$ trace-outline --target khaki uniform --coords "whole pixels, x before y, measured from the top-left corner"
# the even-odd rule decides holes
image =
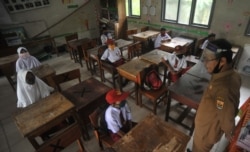
[[[195,120],[194,143],[193,148],[193,152],[209,152],[212,147],[221,137],[224,132],[227,136],[231,134],[235,126],[235,117],[238,111],[238,109],[240,94],[241,79],[239,75],[233,69],[217,74],[213,74],[208,87],[204,92],[204,93],[198,108]]]

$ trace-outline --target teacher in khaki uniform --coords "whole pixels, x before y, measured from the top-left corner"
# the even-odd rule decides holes
[[[208,44],[203,53],[204,64],[207,70],[212,76],[207,89],[205,90],[197,111],[195,122],[194,140],[192,152],[209,152],[215,143],[218,142],[224,132],[226,137],[229,141],[231,139],[234,131],[235,123],[235,117],[238,111],[238,109],[240,94],[241,79],[238,73],[233,69],[232,64],[232,57],[231,44],[227,40],[223,39],[217,39]]]

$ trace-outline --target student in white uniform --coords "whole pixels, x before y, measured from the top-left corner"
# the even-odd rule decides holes
[[[17,97],[18,101],[17,102],[17,106],[18,108],[22,108],[26,107],[31,104],[35,103],[37,101],[50,95],[51,92],[55,90],[54,89],[45,83],[39,78],[34,75],[31,71],[25,70],[20,70],[17,74]]]
[[[177,81],[180,76],[187,71],[187,61],[186,61],[184,53],[185,53],[183,47],[179,45],[175,47],[175,51],[173,53],[162,58],[162,62],[163,62],[166,67],[167,65],[168,71],[168,73],[169,77],[173,83],[174,82]]]
[[[103,27],[102,31],[103,29],[102,33],[101,38],[102,45],[106,45],[107,43],[108,39],[112,39],[112,37],[111,33],[109,33],[106,28],[107,27]]]
[[[115,45],[114,41],[109,39],[107,42],[108,47],[103,54],[101,58],[101,60],[106,61],[110,63],[116,67],[124,63],[125,63],[124,57],[123,59],[122,56],[120,49],[117,47]]]
[[[215,40],[216,35],[213,33],[212,33],[208,35],[206,39],[203,43],[201,47],[202,50],[204,50],[208,44],[210,42],[214,40]]]
[[[25,47],[19,47],[17,50],[18,55],[19,57],[17,61],[16,62],[16,72],[20,71],[21,70],[29,70],[35,67],[37,67],[41,65],[41,64],[35,57],[30,55],[28,51]]]
[[[129,93],[127,92],[121,92],[114,89],[111,89],[106,95],[106,101],[110,104],[105,113],[105,118],[110,135],[114,142],[118,140],[133,127],[136,123],[132,122],[131,119],[132,121],[131,111],[127,103],[126,98],[128,97]]]
[[[161,28],[160,34],[158,35],[156,39],[154,44],[154,48],[160,48],[161,44],[161,43],[169,41],[171,41],[171,37],[166,33],[166,29],[165,28]]]

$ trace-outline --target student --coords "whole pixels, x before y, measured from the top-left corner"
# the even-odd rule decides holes
[[[166,29],[165,28],[161,28],[160,33],[157,37],[154,44],[154,48],[160,48],[161,44],[161,43],[166,42],[171,40],[171,37],[166,33]]]
[[[223,134],[225,134],[225,137],[229,140],[231,139],[234,133],[235,123],[235,117],[238,112],[238,108],[240,95],[241,78],[239,74],[235,71],[232,65],[232,57],[231,44],[227,40],[223,39],[217,39],[217,40],[209,42],[204,50],[203,57],[204,64],[207,70],[212,76],[207,89],[204,92],[196,114],[195,121],[195,128],[193,138],[194,140],[192,152],[209,152],[215,143],[217,143]]]
[[[19,72],[21,70],[29,70],[35,67],[37,67],[41,65],[41,64],[35,57],[30,55],[28,51],[25,47],[19,47],[17,50],[18,55],[19,57],[17,61],[16,62],[16,72]]]
[[[132,120],[131,111],[127,103],[126,98],[128,97],[129,93],[127,92],[121,92],[114,89],[111,89],[106,95],[106,101],[110,104],[105,113],[105,118],[107,125],[107,127],[110,133],[111,138],[115,141],[119,140],[122,136],[130,130],[135,124],[135,123],[130,120]]]
[[[115,46],[115,44],[113,40],[109,39],[107,42],[108,47],[103,54],[101,58],[101,60],[106,61],[110,63],[114,66],[116,67],[124,63],[125,63],[124,57],[123,59],[121,53],[121,52],[119,48]]]
[[[173,53],[162,58],[162,61],[164,65],[168,68],[168,74],[171,81],[173,82],[177,81],[180,76],[184,73],[186,72],[187,68],[187,61],[186,61],[184,53],[185,53],[183,47],[179,45],[177,46],[176,46],[174,51]]]
[[[101,38],[102,45],[107,45],[107,43],[108,39],[112,39],[111,33],[108,32],[105,26],[104,28],[103,26]]]
[[[202,45],[201,48],[203,51],[205,49],[208,43],[214,40],[215,40],[215,38],[216,34],[212,33],[208,35]]]
[[[19,108],[23,108],[28,106],[28,105],[32,104],[37,101],[50,95],[50,94],[54,89],[46,84],[40,79],[34,75],[31,71],[25,70],[20,70],[17,74],[17,99],[18,99],[17,103],[17,107]]]

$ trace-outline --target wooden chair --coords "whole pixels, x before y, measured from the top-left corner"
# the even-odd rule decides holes
[[[165,86],[166,78],[166,68],[164,68],[163,84],[161,88],[157,90],[146,90],[143,86],[144,76],[150,71],[154,69],[158,71],[158,66],[154,64],[152,64],[152,65],[144,69],[140,74],[141,81],[139,85],[139,98],[138,98],[140,106],[144,106],[146,108],[150,110],[155,114],[157,114],[157,105],[162,102],[167,103],[167,99],[168,91],[166,84]],[[153,103],[153,107],[152,108],[143,103],[142,96],[142,95],[146,97]]]
[[[103,110],[101,108],[97,108],[96,110],[89,115],[89,117],[92,127],[93,127],[95,136],[98,141],[99,146],[101,149],[102,150],[104,149],[103,144],[107,147],[111,147],[114,143],[114,142],[110,136],[106,133],[102,131],[101,130],[98,122],[99,122],[101,114],[102,114]]]
[[[79,34],[75,33],[67,36],[65,36],[66,46],[67,44],[67,50],[69,51],[71,59],[74,59],[73,50],[69,47],[68,43],[69,41],[78,40],[78,35]]]
[[[93,48],[97,46],[97,44],[96,40],[93,39],[89,41],[83,44],[82,44],[81,48],[82,46],[83,56],[84,61],[85,60],[87,68],[87,70],[90,70],[91,69],[90,64],[90,60],[89,55],[87,51],[88,50]]]
[[[16,62],[11,62],[11,63],[3,65],[1,68],[2,73],[5,75],[11,86],[14,91],[16,91],[16,86],[17,82],[16,77],[16,70],[15,66]]]
[[[128,46],[128,54],[127,52],[128,55],[127,60],[130,60],[136,57],[139,57],[142,53],[142,45],[140,41],[138,41],[133,44]]]
[[[75,69],[70,71],[69,71],[59,74],[56,75],[52,77],[53,81],[54,82],[56,87],[59,92],[61,92],[62,91],[61,84],[65,83],[72,80],[77,79],[79,80],[79,84],[81,82],[81,78],[80,71],[79,69]]]
[[[129,40],[133,40],[133,34],[137,34],[137,29],[131,29],[126,31],[127,39]]]
[[[142,32],[149,30],[149,27],[147,25],[146,27],[142,27],[141,29],[141,33]]]

